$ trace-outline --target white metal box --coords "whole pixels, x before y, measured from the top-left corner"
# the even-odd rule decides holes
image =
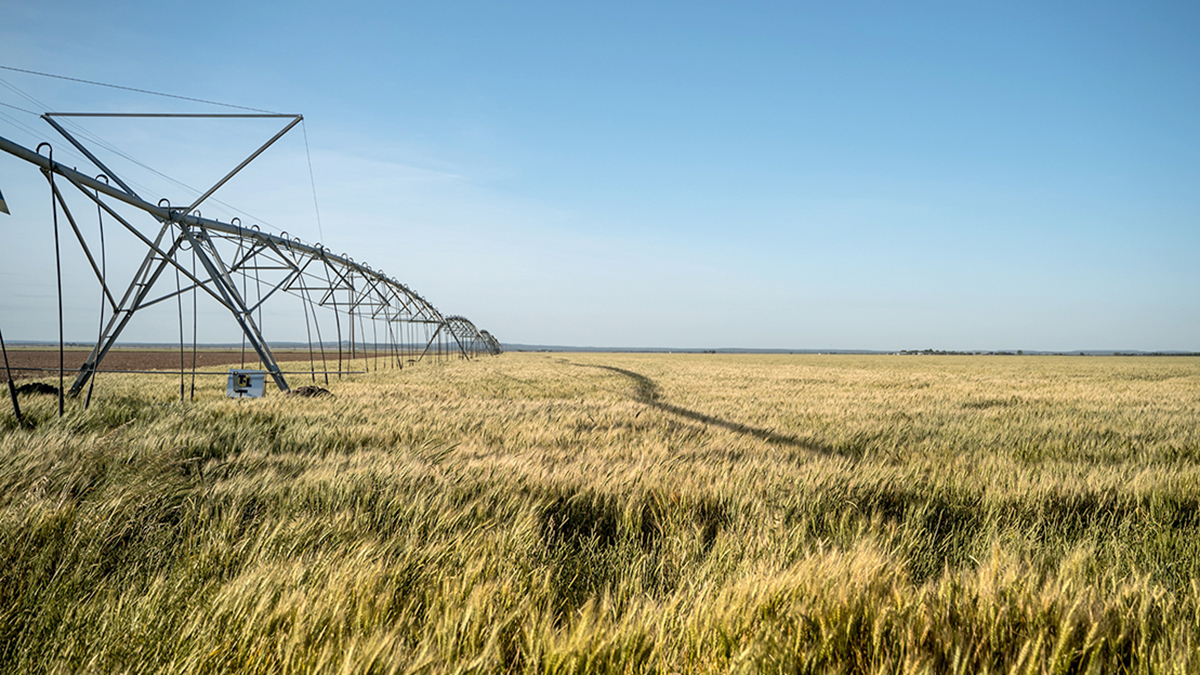
[[[253,398],[261,398],[264,393],[265,371],[255,370],[249,370],[231,369],[228,374],[227,397],[236,398],[248,397]]]

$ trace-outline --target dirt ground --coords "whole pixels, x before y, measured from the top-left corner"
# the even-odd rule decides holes
[[[180,370],[180,354],[178,350],[158,350],[114,349],[107,354],[101,365],[101,370]],[[57,378],[59,355],[57,349],[43,348],[8,348],[7,353],[13,380]],[[196,367],[204,367],[226,365],[239,368],[243,362],[241,350],[197,350],[196,355]],[[90,349],[68,349],[64,353],[64,363],[69,381],[73,372],[78,371],[90,353]],[[280,351],[271,352],[277,361],[309,361],[308,351]],[[259,368],[259,362],[252,349],[246,351],[245,368]],[[184,368],[189,371],[192,367],[192,353],[189,349],[184,352]],[[0,383],[9,381],[7,371],[0,360]],[[336,352],[334,352],[330,368],[336,368]],[[54,371],[24,370],[28,368],[46,368]],[[317,353],[317,363],[320,370],[320,354]],[[327,363],[330,356],[327,351]]]

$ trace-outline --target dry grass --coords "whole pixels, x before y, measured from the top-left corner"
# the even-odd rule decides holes
[[[769,356],[592,354],[507,354],[498,358],[372,373],[334,383],[335,398],[229,401],[211,383],[191,405],[173,402],[168,382],[105,376],[90,410],[56,420],[53,399],[23,401],[38,425],[18,430],[10,414],[0,421],[0,670],[8,672],[994,672],[1193,672],[1200,669],[1200,360],[1187,358]]]

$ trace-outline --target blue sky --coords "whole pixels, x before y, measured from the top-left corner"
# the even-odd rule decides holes
[[[786,3],[295,3],[290,8],[232,3],[38,3],[8,0],[0,28],[0,64],[305,115],[322,218],[317,228],[302,138],[293,134],[218,196],[289,232],[368,261],[421,292],[444,312],[466,315],[507,342],[601,346],[917,349],[1200,349],[1200,10],[1193,4],[1101,3],[841,3],[835,6]],[[20,290],[0,296],[0,329],[11,339],[55,338],[52,277],[46,277],[48,196],[36,169],[0,156],[0,185],[15,215],[0,218],[0,282]],[[210,183],[254,144],[251,133],[149,127],[104,129],[163,172]],[[0,78],[58,110],[212,110],[124,92],[0,71]],[[35,117],[0,107],[0,136],[37,144],[13,119],[51,135]],[[81,299],[67,334],[84,340],[96,327]],[[171,341],[169,321],[147,321],[130,336]],[[30,108],[32,103],[0,87],[0,102]]]

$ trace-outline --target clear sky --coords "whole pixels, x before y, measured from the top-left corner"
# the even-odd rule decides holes
[[[916,349],[1200,350],[1200,10],[1196,3],[731,3],[261,3],[41,2],[5,0],[0,28],[0,64],[304,115],[322,221],[317,226],[302,138],[294,132],[218,197],[308,241],[320,240],[400,279],[447,313],[464,314],[505,342],[591,346]],[[34,167],[2,155],[0,187],[15,215],[0,217],[0,328],[8,339],[55,339],[48,188]],[[270,130],[102,126],[90,127],[155,168],[195,185],[215,180]],[[216,109],[0,70],[0,79],[57,110],[212,110]],[[0,135],[30,146],[54,136],[38,118],[0,105]],[[81,274],[75,285],[84,290],[68,323],[68,339],[85,340],[95,332],[95,294]],[[130,338],[173,340],[166,321],[134,325]],[[42,111],[11,89],[0,87],[0,103]]]

